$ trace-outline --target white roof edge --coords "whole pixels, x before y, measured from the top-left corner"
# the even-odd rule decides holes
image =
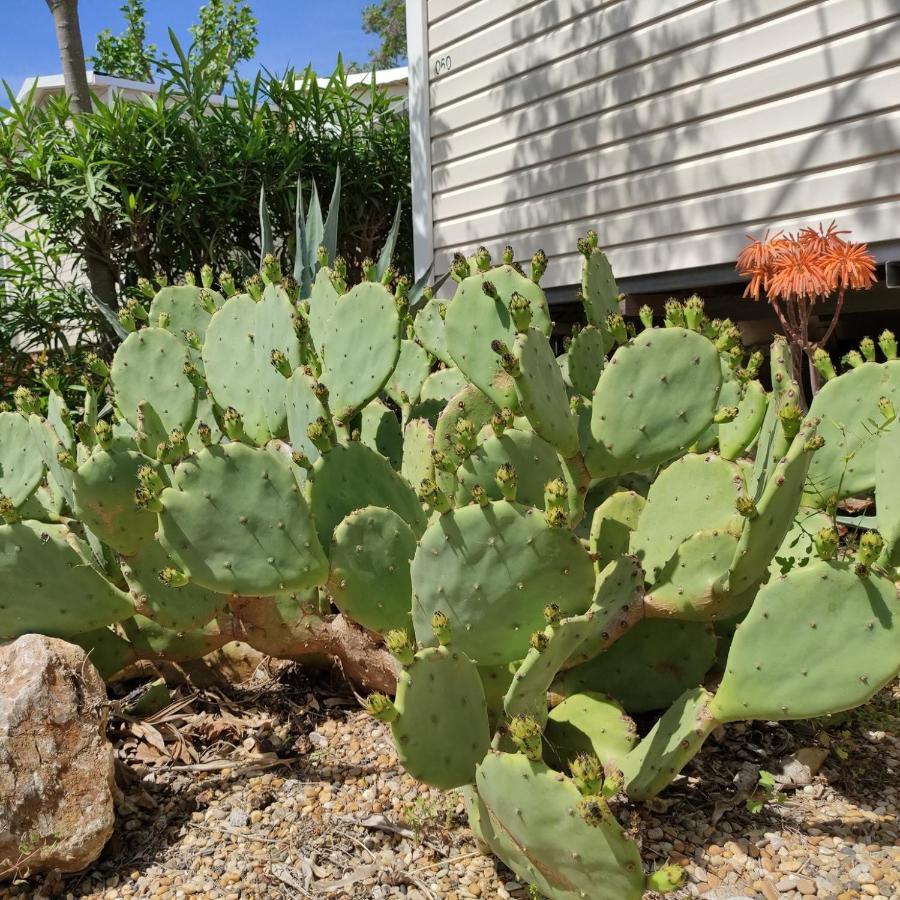
[[[409,66],[402,66],[389,69],[374,70],[375,79],[375,83],[379,86],[409,82]],[[349,73],[345,79],[349,85],[364,84],[369,84],[372,78],[373,70]],[[320,77],[316,78],[318,84],[323,87],[329,83],[330,77]]]
[[[129,90],[150,95],[156,94],[160,91],[161,83],[151,82],[145,82],[98,73],[90,70],[87,73],[88,86],[92,89],[107,87]],[[26,78],[17,95],[17,101],[21,102],[33,89],[39,94],[64,89],[64,78],[62,74],[53,74]],[[225,100],[224,96],[217,95],[210,98],[213,103]]]

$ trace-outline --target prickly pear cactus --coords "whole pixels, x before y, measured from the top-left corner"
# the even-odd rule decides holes
[[[539,283],[549,261],[539,250],[524,269],[509,247],[496,262],[485,249],[451,262],[454,290],[444,297],[419,294],[384,264],[364,263],[365,282],[349,287],[346,263],[325,248],[297,287],[271,256],[238,294],[230,276],[160,290],[148,309],[130,300],[119,319],[131,332],[111,362],[91,361],[83,410],[70,412],[54,392],[46,404],[20,390],[15,411],[0,412],[0,641],[34,630],[69,638],[90,649],[107,677],[137,659],[188,661],[239,638],[277,656],[332,655],[371,693],[366,708],[391,727],[400,760],[413,775],[441,788],[466,788],[473,827],[495,854],[552,900],[626,900],[679,884],[671,866],[645,877],[636,845],[619,824],[626,796],[643,801],[663,790],[721,722],[822,715],[860,705],[900,670],[896,581],[900,542],[896,480],[898,380],[894,335],[866,343],[842,376],[821,353],[815,363],[826,384],[805,416],[784,343],[773,345],[771,394],[755,379],[762,357],[745,352],[732,322],[707,319],[700,298],[668,302],[661,322],[645,307],[636,323],[623,320],[613,271],[593,232],[582,240],[584,326],[572,330],[564,360],[553,352],[549,307]],[[843,538],[835,524],[840,499],[877,494],[880,530]],[[660,716],[641,740],[629,713]],[[716,693],[705,679],[717,659],[724,675]],[[355,628],[352,648],[344,651],[341,628]]]

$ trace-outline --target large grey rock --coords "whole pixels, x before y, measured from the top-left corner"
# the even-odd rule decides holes
[[[82,649],[61,640],[37,635],[26,635],[0,647],[0,873],[19,864],[33,873],[54,869],[66,872],[82,870],[97,858],[112,833],[114,822],[114,751],[106,736],[105,685]]]

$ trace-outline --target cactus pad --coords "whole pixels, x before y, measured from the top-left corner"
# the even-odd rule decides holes
[[[734,420],[718,425],[719,450],[723,458],[733,460],[746,451],[760,432],[767,410],[767,395],[759,381],[751,380],[745,386],[743,395],[737,403],[738,415]]]
[[[130,643],[110,628],[100,628],[69,637],[69,642],[78,645],[85,651],[103,679],[107,682],[115,675],[130,665],[137,661],[138,657]]]
[[[431,364],[426,350],[414,340],[402,340],[400,346],[400,352],[394,369],[385,387],[386,394],[399,406],[416,401],[419,397],[424,382],[430,373]],[[402,399],[405,394],[406,400]]]
[[[594,393],[591,417],[591,432],[595,442],[584,452],[587,464],[593,477],[606,477],[620,473],[646,469],[672,458],[692,444],[711,423],[716,410],[721,383],[721,374],[718,351],[710,341],[695,332],[675,327],[664,329],[649,329],[616,351],[601,375]]]
[[[218,292],[189,285],[163,287],[156,295],[148,308],[150,326],[159,327],[160,313],[169,317],[166,328],[178,337],[183,339],[184,332],[195,332],[202,345],[212,315],[201,301],[201,292],[205,290],[216,311],[225,303],[224,298]]]
[[[447,346],[444,322],[440,314],[439,307],[444,302],[432,297],[416,315],[414,325],[416,336],[424,348],[437,358],[448,365],[453,365],[453,361],[449,353]]]
[[[623,554],[627,553],[632,534],[638,526],[642,512],[646,504],[645,498],[633,491],[617,491],[608,497],[595,509],[591,523],[589,542],[591,552],[597,556],[595,564],[598,572]]]
[[[161,493],[162,509],[159,514],[160,540],[172,559],[198,584],[213,591],[254,596],[299,590],[324,582],[329,569],[293,467],[287,456],[232,443],[206,449],[182,462],[175,470],[174,485]]]
[[[567,355],[567,372],[569,381],[574,389],[584,397],[592,397],[600,376],[606,363],[606,348],[603,334],[599,328],[589,325],[581,330],[572,340]]]
[[[605,328],[607,316],[619,313],[619,291],[608,259],[599,248],[594,248],[583,264],[582,277],[582,291],[585,313],[590,324],[601,329]]]
[[[467,379],[454,367],[434,371],[424,382],[420,394],[420,398],[422,402],[436,401],[445,404],[468,385]]]
[[[634,722],[614,700],[600,693],[589,692],[572,695],[550,711],[545,730],[545,756],[558,768],[565,771],[569,761],[580,753],[595,754],[602,764],[620,767],[622,759],[639,742]]]
[[[341,611],[366,628],[383,633],[394,629],[413,630],[410,616],[411,592],[410,564],[416,550],[416,537],[406,522],[393,510],[381,507],[369,506],[351,513],[336,527],[331,544],[328,588],[335,603]]]
[[[424,649],[415,655],[414,662],[399,675],[395,703],[399,716],[391,726],[400,762],[412,776],[441,789],[452,789],[472,782],[475,768],[489,750],[490,736],[485,698],[477,667],[470,659],[452,646]]]
[[[532,633],[544,625],[543,608],[556,602],[563,615],[577,615],[589,607],[593,590],[593,569],[589,556],[571,532],[549,527],[539,511],[504,501],[496,501],[483,508],[474,504],[440,516],[423,535],[412,566],[414,627],[419,644],[432,644],[431,617],[438,610],[448,615],[454,644],[480,665],[495,665],[524,657]]]
[[[43,458],[35,445],[31,427],[28,420],[18,412],[0,412],[0,494],[10,500],[15,507],[21,507],[35,491],[43,478],[45,469]]]
[[[328,418],[328,413],[313,391],[314,379],[298,367],[287,382],[286,405],[288,434],[294,450],[303,452],[312,463],[320,457],[320,452],[308,435],[308,427],[319,418]]]
[[[360,415],[360,441],[386,458],[395,470],[400,470],[404,452],[404,443],[400,423],[394,411],[380,400],[376,398],[365,406]]]
[[[401,472],[403,476],[410,485],[420,485],[423,479],[432,479],[434,475],[432,452],[434,445],[434,432],[430,424],[424,419],[413,419],[407,423],[403,435]]]

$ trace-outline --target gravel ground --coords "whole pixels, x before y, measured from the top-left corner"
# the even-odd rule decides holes
[[[0,897],[51,898],[271,898],[404,898],[454,900],[537,897],[497,861],[480,853],[468,828],[458,794],[427,789],[402,773],[393,751],[388,729],[360,712],[355,701],[321,682],[311,683],[298,667],[288,667],[231,692],[181,692],[180,703],[140,723],[115,718],[110,727],[118,750],[123,794],[115,836],[96,865],[78,876],[25,879],[0,891]],[[676,784],[650,805],[622,813],[630,830],[640,834],[647,868],[673,861],[685,865],[689,881],[675,896],[725,900],[791,898],[900,898],[900,822],[900,689],[886,690],[865,709],[832,721],[730,726],[714,736]],[[784,760],[814,752],[825,763],[808,784],[767,796],[757,786],[760,769],[780,774]]]

